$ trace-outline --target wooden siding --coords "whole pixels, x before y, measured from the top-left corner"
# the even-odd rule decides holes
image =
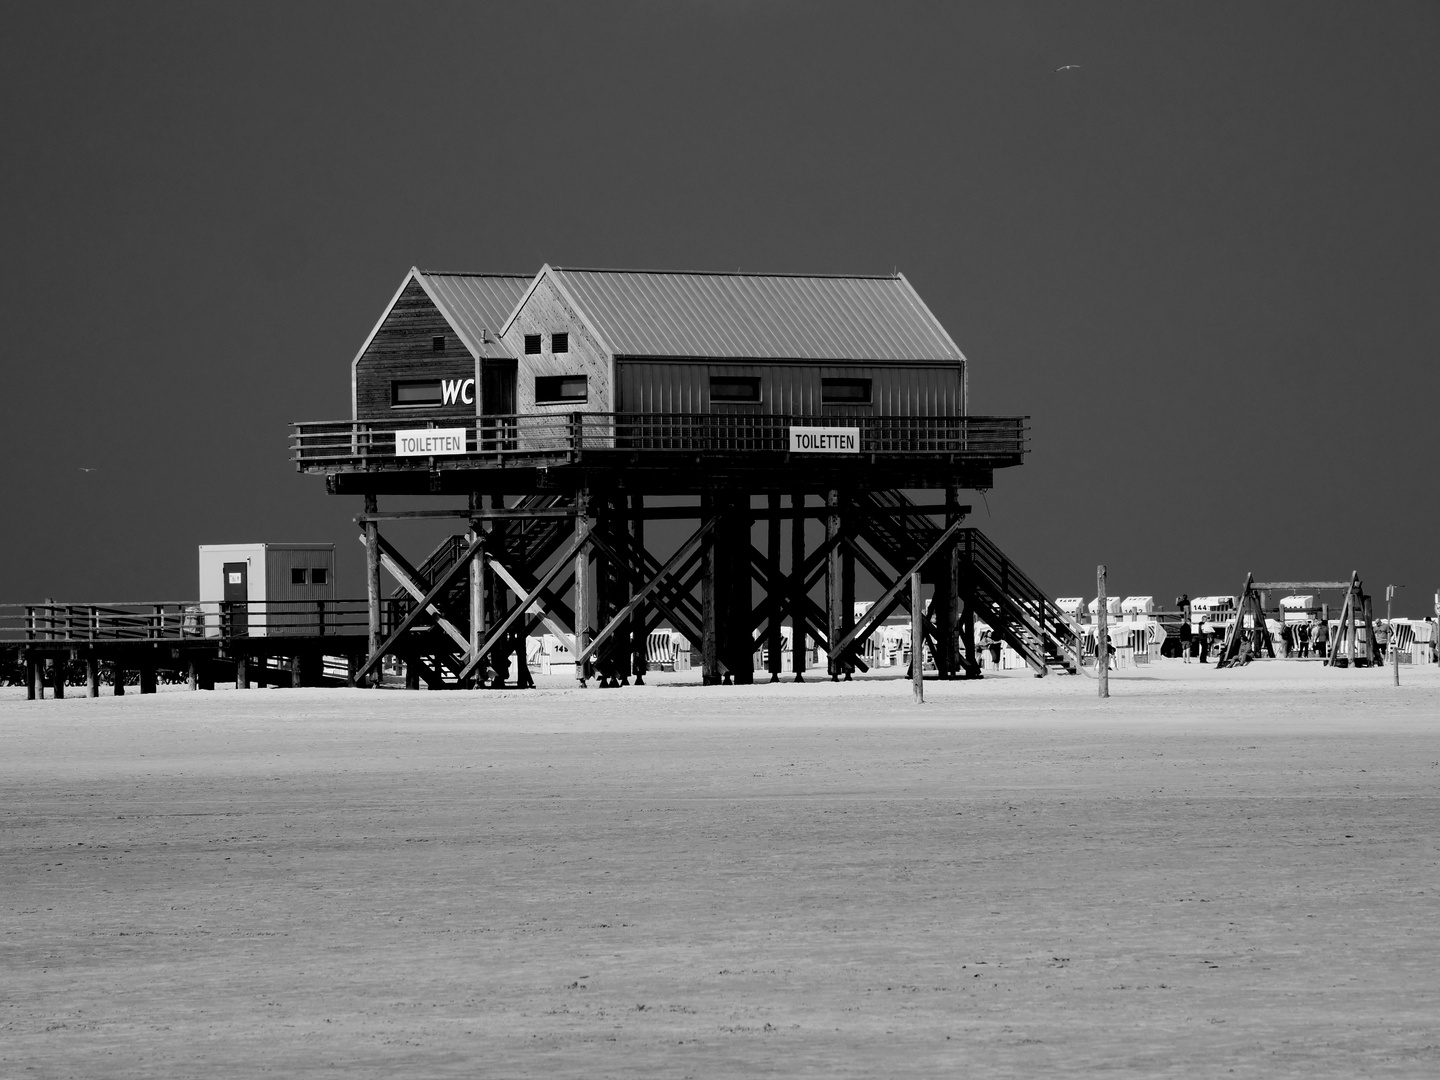
[[[476,405],[458,400],[451,405],[393,408],[391,402],[392,381],[435,379],[464,381],[474,377],[474,359],[455,331],[418,283],[411,279],[356,366],[356,420],[400,419],[413,414],[417,426],[436,418],[474,418]],[[442,335],[447,339],[444,353],[433,352],[432,338]]]
[[[539,281],[509,326],[502,341],[517,363],[516,412],[523,413],[609,412],[613,410],[610,356],[547,277]],[[535,380],[537,376],[557,376],[585,374],[588,381],[588,399],[584,403],[568,402],[550,405],[537,405],[535,401]],[[551,353],[551,334],[566,331],[569,335],[569,352],[557,355]],[[523,347],[525,334],[541,334],[542,350],[540,354],[526,355]]]
[[[616,411],[646,413],[746,413],[845,416],[964,416],[962,365],[911,367],[888,363],[877,367],[850,363],[839,365],[803,363],[721,363],[692,360],[658,361],[618,358],[616,364],[618,394]],[[709,379],[716,376],[759,377],[762,400],[757,404],[721,402],[712,404],[709,399]],[[824,405],[821,399],[821,380],[825,378],[872,379],[871,405]]]

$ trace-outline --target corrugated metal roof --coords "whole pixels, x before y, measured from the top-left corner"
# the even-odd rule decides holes
[[[499,332],[521,297],[534,279],[531,275],[470,274],[422,271],[416,270],[417,274],[427,291],[450,320],[472,351],[490,357],[509,356],[508,352],[499,341]],[[482,344],[486,336],[482,331],[488,331],[488,343]]]
[[[903,276],[857,277],[627,271],[550,268],[552,274],[616,354],[641,356],[783,358],[818,360],[923,361],[962,361],[964,356]]]

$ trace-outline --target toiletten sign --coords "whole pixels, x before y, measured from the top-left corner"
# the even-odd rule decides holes
[[[817,454],[859,454],[860,429],[855,427],[797,427],[790,427],[790,451],[794,453]]]
[[[397,457],[455,455],[466,454],[466,428],[450,428],[399,430],[395,432],[395,453]]]

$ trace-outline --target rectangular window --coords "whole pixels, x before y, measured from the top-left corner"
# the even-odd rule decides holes
[[[307,582],[307,572],[305,568],[299,567],[292,567],[290,578],[292,585],[305,585]]]
[[[443,404],[441,379],[427,380],[392,381],[392,407],[437,406]]]
[[[566,375],[562,376],[535,377],[535,401],[539,404],[570,402],[583,402],[587,400],[587,377],[583,375]]]
[[[524,337],[524,350],[527,355],[535,355],[541,353],[541,334],[526,334]]]
[[[822,404],[853,405],[871,404],[872,399],[872,379],[822,378]]]
[[[328,581],[328,568],[319,567],[310,569],[310,584],[315,585],[326,585]]]
[[[552,353],[557,354],[564,353],[568,353],[568,332],[558,332],[552,334]]]
[[[760,402],[760,378],[746,377],[722,376],[709,378],[710,400],[714,402],[735,402],[756,403]]]
[[[436,353],[444,353],[446,344],[446,338],[442,335],[432,337],[432,351]]]

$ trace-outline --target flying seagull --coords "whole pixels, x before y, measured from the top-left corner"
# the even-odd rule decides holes
[[[1075,64],[1065,64],[1055,69],[1056,72],[1059,72],[1074,69],[1079,69],[1081,65]]]
[[[78,471],[81,471],[87,473],[98,471],[98,468],[79,467]]]

